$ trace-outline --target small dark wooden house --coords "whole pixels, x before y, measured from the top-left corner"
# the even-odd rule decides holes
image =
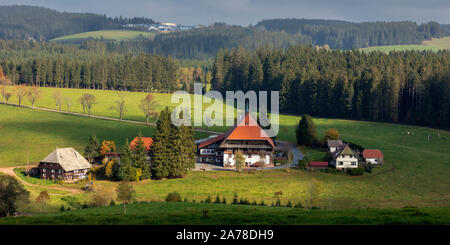
[[[88,172],[91,168],[91,164],[81,155],[73,148],[63,148],[59,149],[56,149],[41,161],[38,166],[39,174],[40,178],[47,179],[59,179],[65,181],[73,181],[86,178]]]

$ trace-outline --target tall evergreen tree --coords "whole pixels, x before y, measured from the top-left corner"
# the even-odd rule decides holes
[[[142,140],[142,134],[143,133],[139,132],[137,144],[133,150],[133,154],[132,157],[133,161],[132,165],[136,168],[141,169],[142,173],[140,179],[147,179],[151,177],[151,175],[149,163],[147,159],[147,153],[145,149],[144,143]]]
[[[303,115],[297,127],[296,132],[297,144],[300,145],[310,146],[316,143],[317,141],[317,134],[315,125],[312,119],[309,115],[305,114],[306,115]]]

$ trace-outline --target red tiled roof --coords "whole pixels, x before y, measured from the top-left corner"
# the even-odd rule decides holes
[[[226,139],[235,140],[267,140],[274,148],[274,144],[271,138],[267,134],[250,115],[251,114],[247,112],[242,120],[236,125],[228,130],[226,134]]]
[[[383,155],[381,151],[377,149],[364,149],[362,153],[364,158],[383,158]]]
[[[269,142],[273,147],[275,147],[273,142],[271,138],[267,134],[257,123],[250,115],[247,111],[244,118],[239,122],[228,130],[227,132],[216,137],[206,140],[198,145],[199,149],[214,143],[224,140],[265,140]]]
[[[142,142],[143,140],[144,146],[146,151],[149,151],[153,143],[153,139],[150,137],[141,137]],[[130,148],[133,149],[136,147],[138,140],[139,137],[135,137],[131,143],[130,144]]]
[[[322,161],[313,161],[309,162],[309,165],[312,167],[324,167],[328,166],[328,162]]]

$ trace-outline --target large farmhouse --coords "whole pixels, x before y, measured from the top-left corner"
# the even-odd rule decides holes
[[[91,168],[91,164],[73,148],[62,148],[60,149],[56,149],[41,161],[38,166],[39,172],[40,177],[44,179],[60,179],[66,181],[73,181],[86,178],[86,174]]]
[[[245,159],[245,165],[249,167],[258,167],[273,164],[273,154],[275,149],[275,145],[273,141],[251,116],[250,113],[246,112],[240,121],[234,126],[229,129],[226,133],[216,136],[196,141],[197,147],[197,162],[206,163],[211,163],[224,166],[225,167],[230,167],[235,165],[235,154],[239,149],[243,152]]]

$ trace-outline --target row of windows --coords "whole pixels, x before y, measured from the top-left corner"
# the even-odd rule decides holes
[[[51,169],[51,173],[55,173],[55,170],[53,169]],[[47,172],[47,170],[45,168],[41,171],[46,172]],[[62,170],[58,170],[58,173],[62,173]]]
[[[343,164],[342,160],[341,162],[340,160],[338,163],[338,166],[342,166]],[[357,163],[355,162],[351,162],[352,167],[353,166],[356,166]]]

